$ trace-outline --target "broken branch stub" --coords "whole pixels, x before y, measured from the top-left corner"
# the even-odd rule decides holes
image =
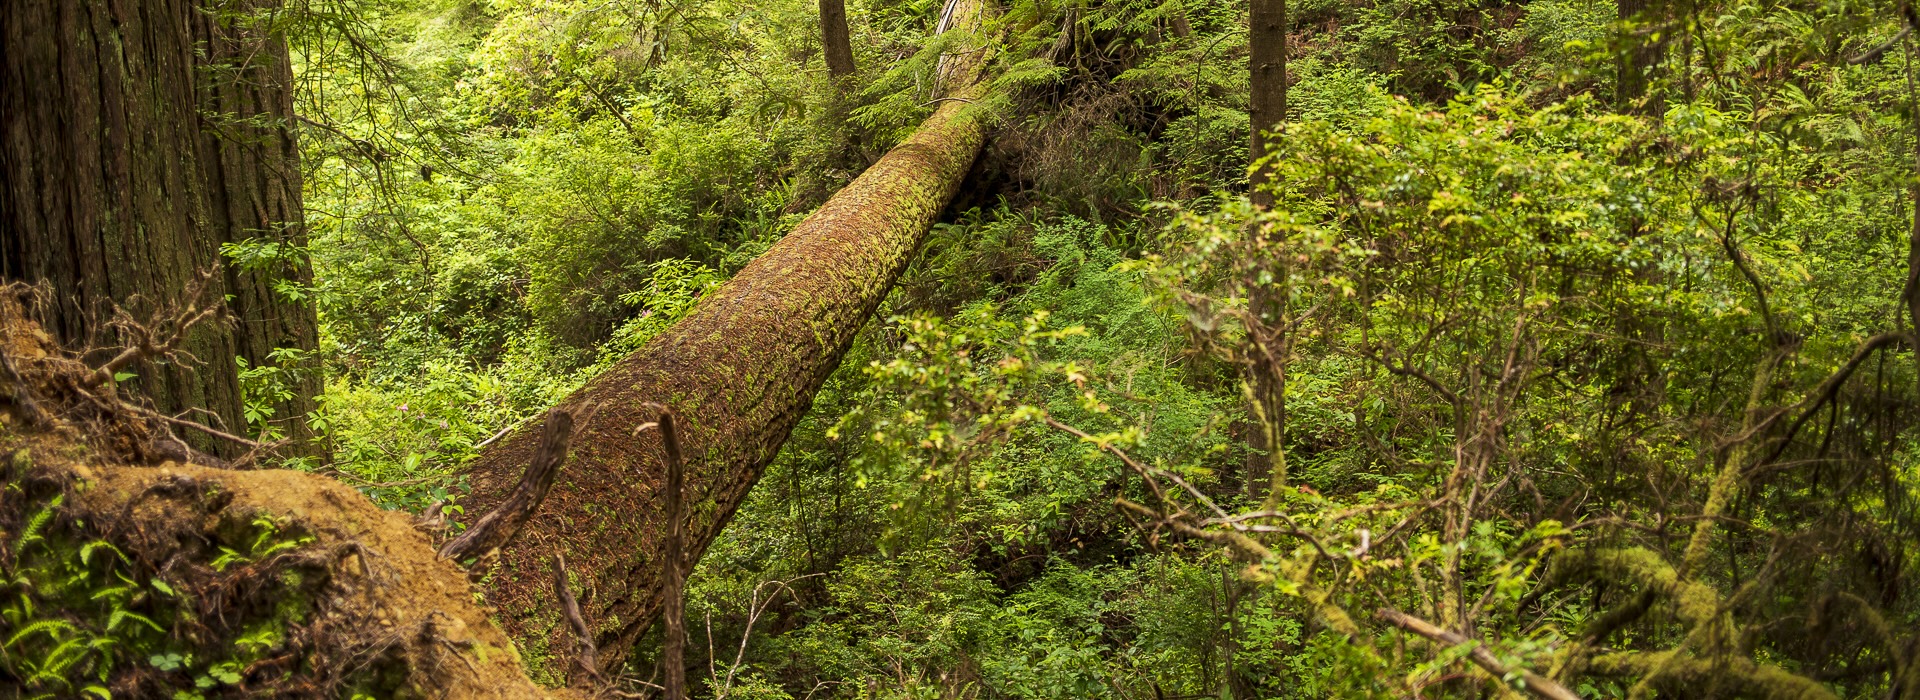
[[[512,493],[501,505],[490,511],[464,533],[450,541],[440,549],[439,556],[458,562],[482,557],[506,545],[532,517],[545,499],[565,458],[573,427],[573,414],[567,410],[556,408],[549,411],[538,446],[528,467]]]
[[[656,423],[661,435],[666,471],[666,528],[663,558],[667,569],[663,586],[665,639],[664,650],[665,680],[663,694],[666,700],[682,700],[686,699],[684,669],[684,648],[686,635],[684,620],[684,581],[686,570],[684,551],[684,456],[678,435],[677,418],[671,409],[662,404],[649,402],[644,407],[658,412]]]
[[[555,579],[554,585],[556,597],[560,603],[562,612],[574,637],[575,649],[569,683],[570,687],[592,689],[601,686],[604,682],[599,672],[596,647],[593,641],[592,632],[582,616],[577,600],[570,587],[564,554],[556,553],[554,557]]]

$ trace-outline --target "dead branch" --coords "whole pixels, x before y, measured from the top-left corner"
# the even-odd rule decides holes
[[[1381,344],[1385,349],[1384,353],[1378,348],[1365,348],[1362,355],[1366,359],[1373,361],[1392,374],[1413,378],[1429,387],[1458,412],[1464,405],[1462,397],[1432,375],[1404,360],[1397,364],[1392,360],[1396,353],[1392,347]]]
[[[160,312],[147,324],[138,323],[124,310],[116,310],[116,318],[113,324],[128,336],[128,345],[96,370],[89,380],[90,386],[112,386],[117,374],[140,361],[169,357],[175,354],[193,327],[219,314],[225,307],[218,303],[202,306],[203,299],[213,287],[214,272],[211,268],[199,272],[186,288],[181,306],[170,315]]]
[[[1151,468],[1139,462],[1126,453],[1100,441],[1087,433],[1048,416],[1046,422],[1049,426],[1075,436],[1083,441],[1093,444],[1100,449],[1115,456],[1141,477],[1158,502],[1165,504],[1171,502],[1153,476]],[[1212,502],[1202,496],[1202,500],[1212,506]],[[1225,513],[1220,511],[1219,516],[1225,517]]]
[[[544,500],[565,458],[572,431],[573,413],[556,407],[548,413],[538,447],[530,464],[512,493],[500,506],[485,515],[466,532],[447,543],[439,552],[440,557],[459,561],[479,558],[506,545],[533,515]]]
[[[794,583],[805,579],[827,575],[823,573],[812,573],[785,580],[774,580],[764,581],[755,586],[748,601],[746,622],[733,661],[724,678],[719,677],[717,670],[713,668],[712,627],[710,617],[707,624],[709,640],[710,674],[714,690],[714,700],[724,700],[730,696],[737,674],[745,665],[745,655],[756,624],[783,592],[791,592]],[[763,597],[761,592],[770,586],[774,588]]]
[[[1877,62],[1890,49],[1906,39],[1912,33],[1912,24],[1903,24],[1901,30],[1893,37],[1861,54],[1847,59],[1847,64],[1857,66]]]
[[[643,406],[658,412],[657,425],[665,452],[666,480],[666,538],[663,554],[666,572],[662,595],[664,600],[663,621],[665,628],[664,656],[665,676],[663,690],[664,700],[686,700],[684,658],[685,632],[683,591],[685,571],[683,534],[684,454],[679,440],[676,414],[663,404],[649,402]]]
[[[1525,687],[1536,696],[1553,700],[1581,700],[1577,694],[1552,680],[1528,670],[1511,668],[1504,664],[1481,643],[1457,633],[1439,628],[1423,620],[1390,608],[1381,608],[1376,611],[1375,618],[1437,643],[1449,645],[1475,644],[1468,657],[1473,663],[1496,677],[1504,679],[1517,671]]]
[[[128,404],[126,405],[136,412],[166,424],[201,432],[215,438],[244,446],[252,450],[270,450],[286,444],[285,440],[268,443],[264,443],[226,432],[208,425],[171,416],[139,406]]]
[[[605,679],[600,675],[597,659],[597,651],[590,626],[585,622],[576,598],[569,585],[566,562],[563,554],[556,553],[553,560],[555,573],[554,592],[561,606],[561,611],[574,637],[576,646],[572,661],[569,686],[582,689],[592,689],[605,685]]]
[[[1778,413],[1758,426],[1763,429],[1776,418],[1790,412],[1795,412],[1799,414],[1790,425],[1770,455],[1755,466],[1770,464],[1780,457],[1799,430],[1827,403],[1833,400],[1854,371],[1860,366],[1876,351],[1884,347],[1903,342],[1912,342],[1912,336],[1904,332],[1885,332],[1873,336],[1860,344],[1848,360],[1818,385],[1809,397],[1787,410]]]

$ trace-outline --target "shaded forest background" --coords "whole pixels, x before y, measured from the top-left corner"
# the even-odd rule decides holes
[[[973,112],[988,123],[987,147],[905,273],[687,583],[688,673],[700,698],[1479,697],[1531,692],[1527,668],[1585,697],[1920,698],[1915,328],[1919,128],[1907,6],[1886,2],[1678,2],[1648,7],[1581,0],[1302,0],[1288,7],[1288,95],[1261,192],[1249,192],[1249,8],[1206,1],[1018,2],[1002,5],[983,31],[1000,41]],[[232,11],[287,44],[306,227],[302,238],[256,236],[219,247],[234,270],[292,270],[273,293],[319,312],[315,344],[238,370],[246,436],[315,440],[270,464],[336,477],[390,510],[442,509],[461,523],[475,456],[664,331],[932,115],[941,2],[847,2],[852,69],[829,71],[816,3],[806,0],[314,0]],[[661,672],[657,628],[637,644],[615,684],[643,693]],[[564,685],[563,651],[520,640],[535,680]],[[242,684],[178,659],[214,695]],[[1431,642],[1396,614],[1464,636]]]

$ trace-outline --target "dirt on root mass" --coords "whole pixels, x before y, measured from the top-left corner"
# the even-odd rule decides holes
[[[323,476],[284,470],[242,471],[153,458],[161,429],[132,410],[134,405],[76,374],[87,369],[53,346],[25,314],[21,294],[0,297],[0,507],[0,636],[18,640],[0,653],[0,697],[77,696],[86,684],[101,686],[115,697],[173,697],[179,690],[209,697],[576,698],[574,691],[542,688],[528,678],[511,641],[494,623],[462,570],[438,557],[431,541],[406,514],[381,510],[352,488]],[[113,651],[74,657],[74,648],[90,645]],[[42,673],[55,658],[71,658],[52,675]]]

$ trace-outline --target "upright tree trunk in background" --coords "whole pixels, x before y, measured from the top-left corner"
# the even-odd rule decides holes
[[[1286,117],[1287,99],[1287,10],[1285,0],[1251,0],[1249,35],[1251,76],[1250,81],[1251,90],[1249,115],[1251,128],[1250,159],[1257,161],[1271,150],[1265,133],[1280,125]],[[1271,204],[1271,199],[1261,192],[1258,186],[1271,176],[1264,168],[1254,172],[1252,180],[1254,202],[1263,207]]]
[[[655,401],[673,408],[685,461],[685,562],[696,562],[749,492],[916,249],[925,233],[957,189],[983,145],[984,127],[965,100],[946,100],[921,127],[673,326],[561,402],[589,419],[576,429],[575,449],[541,510],[515,542],[504,548],[486,594],[507,630],[520,640],[545,639],[547,649],[565,649],[565,625],[557,623],[549,568],[552,552],[563,552],[585,579],[584,617],[598,631],[602,669],[618,670],[637,640],[663,609],[667,503],[660,431],[635,431],[656,416],[641,404]],[[485,513],[510,493],[538,443],[541,426],[534,422],[490,447],[472,465],[469,514]],[[950,96],[974,97],[986,50],[953,54],[944,66]],[[960,0],[953,25],[968,29],[979,26],[979,0]]]
[[[1274,149],[1267,133],[1280,127],[1286,118],[1288,82],[1287,72],[1288,32],[1286,0],[1252,0],[1249,17],[1250,67],[1250,110],[1251,138],[1249,156],[1256,163]],[[1263,353],[1248,365],[1248,398],[1258,424],[1250,442],[1254,448],[1267,452],[1266,459],[1252,458],[1247,463],[1245,492],[1252,498],[1269,493],[1285,484],[1284,452],[1285,410],[1284,400],[1285,358],[1269,361]],[[1276,300],[1265,291],[1265,285],[1256,285],[1249,293],[1250,310],[1268,324],[1277,323]],[[1254,205],[1263,209],[1273,205],[1273,197],[1262,187],[1272,179],[1271,168],[1255,167],[1250,174],[1250,197]]]
[[[167,414],[203,407],[233,432],[245,431],[235,356],[259,366],[275,347],[314,348],[316,319],[310,306],[288,302],[273,289],[278,281],[306,284],[311,276],[304,256],[299,158],[287,121],[291,117],[290,70],[286,45],[233,19],[246,1],[213,10],[189,0],[5,0],[0,17],[0,115],[0,271],[6,278],[49,283],[54,292],[47,329],[68,346],[112,347],[118,342],[108,322],[114,306],[139,297],[147,308],[176,300],[196,272],[220,263],[222,244],[256,238],[286,244],[284,258],[253,269],[227,267],[211,292],[228,296],[236,325],[204,325],[185,344],[199,366],[144,364],[130,384]],[[318,378],[309,378],[279,415],[295,416],[308,410]],[[231,453],[232,445],[200,444],[208,450]]]
[[[1653,7],[1649,0],[1617,0],[1617,21],[1626,31],[1621,36],[1623,42],[1616,55],[1615,109],[1627,113],[1645,112],[1646,106],[1643,102],[1648,86],[1647,72],[1658,60],[1661,43],[1639,32],[1637,24],[1648,20],[1647,11]]]
[[[1168,23],[1170,31],[1175,37],[1183,40],[1191,37],[1192,31],[1187,9],[1183,3],[1168,15]]]
[[[845,0],[819,0],[820,18],[825,59],[831,78],[839,78],[851,75],[856,68],[852,51],[845,7]]]

